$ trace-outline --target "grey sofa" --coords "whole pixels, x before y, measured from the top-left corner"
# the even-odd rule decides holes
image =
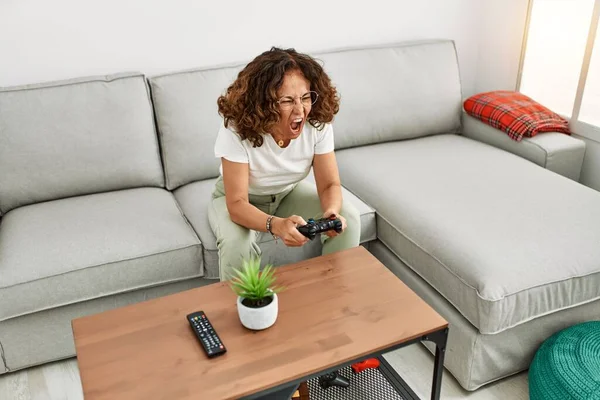
[[[557,330],[581,321],[600,318],[600,194],[577,183],[585,148],[583,142],[565,135],[550,133],[516,143],[502,133],[465,115],[454,42],[441,40],[318,53],[342,96],[341,110],[334,123],[337,156],[346,199],[361,211],[361,243],[447,319],[451,328],[445,366],[468,391],[527,368],[539,344]],[[131,73],[1,89],[0,95],[0,373],[74,356],[70,321],[76,317],[215,282],[218,272],[216,242],[208,223],[207,207],[220,164],[213,156],[213,145],[220,122],[215,102],[242,66],[236,65],[149,77]],[[318,240],[300,249],[289,249],[264,235],[260,239],[265,261],[280,265],[320,254]]]

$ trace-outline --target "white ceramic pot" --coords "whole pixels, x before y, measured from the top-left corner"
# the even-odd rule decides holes
[[[242,298],[238,296],[237,303],[237,308],[240,320],[243,326],[252,330],[262,330],[268,328],[274,324],[278,315],[278,299],[277,294],[274,293],[272,302],[266,306],[259,308],[254,308],[248,307],[242,304]]]

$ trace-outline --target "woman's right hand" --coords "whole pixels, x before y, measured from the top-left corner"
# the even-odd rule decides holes
[[[274,235],[282,239],[286,246],[293,247],[300,247],[309,241],[309,239],[300,233],[297,229],[298,226],[307,225],[306,221],[301,217],[293,214],[292,216],[285,218],[274,217],[271,223],[272,225],[271,230]]]

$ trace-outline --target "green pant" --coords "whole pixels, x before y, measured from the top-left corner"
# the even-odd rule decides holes
[[[221,281],[231,278],[232,270],[240,267],[243,259],[262,255],[257,242],[259,232],[244,227],[235,223],[231,219],[227,208],[222,178],[219,178],[214,189],[212,201],[209,206],[208,216],[211,227],[217,239],[217,246],[219,254],[219,269]],[[267,214],[285,218],[293,215],[297,215],[307,220],[311,218],[317,219],[322,217],[321,205],[315,185],[303,180],[292,189],[276,195],[249,195],[249,202]],[[358,246],[360,239],[360,216],[355,207],[344,201],[340,214],[347,220],[347,227],[343,233],[335,237],[331,238],[324,234],[320,235],[323,245],[322,254],[328,254],[340,250]]]

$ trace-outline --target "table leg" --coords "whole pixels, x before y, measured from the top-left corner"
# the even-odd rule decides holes
[[[433,379],[431,393],[431,400],[439,400],[440,398],[442,378],[444,370],[444,359],[448,335],[448,328],[431,334],[423,339],[435,343],[436,347],[434,366]]]

